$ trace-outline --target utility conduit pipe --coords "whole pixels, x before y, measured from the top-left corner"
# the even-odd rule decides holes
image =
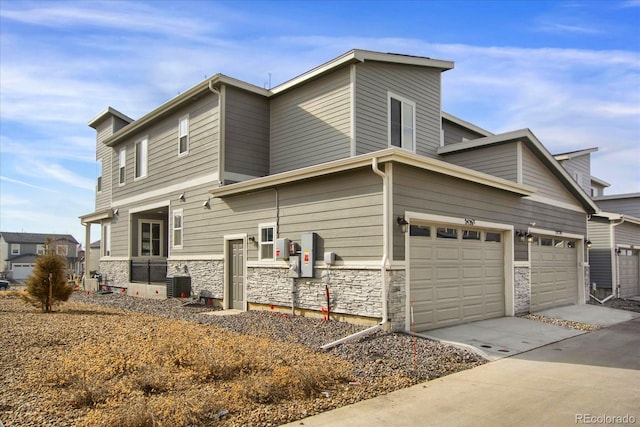
[[[388,197],[389,191],[388,177],[386,173],[379,169],[378,164],[378,160],[375,156],[372,160],[372,168],[373,172],[382,178],[383,186],[383,255],[381,261],[381,277],[382,319],[379,324],[322,346],[321,350],[327,350],[342,344],[374,333],[382,329],[388,322],[387,293],[387,288],[386,273],[388,265],[388,261],[389,238],[388,225],[390,220],[389,215]]]

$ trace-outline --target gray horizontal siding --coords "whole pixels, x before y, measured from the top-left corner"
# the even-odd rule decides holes
[[[532,186],[536,188],[536,195],[571,204],[578,205],[577,201],[566,188],[552,173],[527,147],[523,145],[522,152],[523,184]]]
[[[270,160],[272,174],[348,157],[350,153],[351,130],[350,101],[350,76],[349,69],[345,68],[306,84],[302,87],[271,99]]]
[[[599,207],[606,212],[610,212],[634,216],[635,218],[640,218],[640,197],[631,197],[627,198],[612,200],[597,200],[596,202]]]
[[[471,169],[489,174],[512,181],[517,182],[517,148],[516,144],[503,144],[489,146],[485,148],[457,153],[448,154],[443,158],[448,162]]]
[[[611,227],[608,220],[593,218],[588,223],[588,238],[592,243],[592,247],[589,251],[590,278],[591,282],[596,284],[599,288],[606,288],[611,289],[612,281],[612,256]]]
[[[616,245],[633,245],[637,247],[640,246],[640,225],[633,223],[626,222],[621,224],[614,227],[615,237],[615,241]]]
[[[387,148],[389,144],[388,135],[388,91],[416,102],[416,153],[431,157],[436,157],[436,150],[440,143],[441,116],[440,105],[440,70],[415,66],[370,62],[356,64],[356,85],[355,89],[356,103],[356,154],[362,154]]]
[[[269,101],[264,97],[227,86],[225,104],[225,171],[255,176],[266,176],[269,172]]]
[[[102,179],[102,190],[99,194],[96,190],[96,196],[95,210],[98,211],[106,209],[110,207],[111,196],[112,192],[112,157],[113,149],[104,145],[103,141],[113,134],[113,118],[109,117],[98,125],[96,132],[96,161],[102,161],[102,169],[101,173]],[[96,188],[97,190],[97,180],[96,182]]]
[[[479,138],[485,136],[466,128],[451,122],[445,119],[442,120],[442,125],[444,136],[444,145],[446,146],[452,144],[463,142],[463,139],[471,140]]]
[[[591,183],[590,154],[579,156],[574,158],[562,161],[561,164],[569,173],[571,177],[575,179],[575,174],[579,173],[579,181],[576,182],[589,194],[591,190]]]
[[[586,218],[585,214],[531,201],[510,193],[473,183],[402,165],[395,165],[394,170],[393,217],[403,215],[405,210],[461,218],[465,218],[513,225],[516,230],[521,229],[526,230],[531,222],[536,222],[536,227],[551,230],[561,230],[567,233],[586,235]],[[394,227],[394,258],[400,260],[404,259],[404,235]],[[516,242],[515,247],[515,261],[528,261],[527,245]]]
[[[117,177],[118,165],[117,151],[122,147],[126,147],[126,184],[121,186],[115,182],[113,186],[113,200],[140,195],[146,192],[164,188],[169,185],[187,181],[196,177],[216,172],[218,168],[218,115],[217,96],[210,94],[191,104],[187,107],[163,119],[146,131],[139,134],[114,148],[114,155],[112,159],[112,175]],[[148,137],[148,168],[147,177],[140,179],[134,180],[135,142],[146,136]],[[189,115],[189,154],[178,157],[178,119],[187,114]]]

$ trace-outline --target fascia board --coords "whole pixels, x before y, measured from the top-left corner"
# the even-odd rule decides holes
[[[101,112],[88,122],[88,126],[95,128],[97,127],[98,123],[105,119],[106,116],[112,115],[118,117],[126,122],[130,123],[135,120],[120,112],[112,107],[109,106]]]
[[[555,159],[559,161],[568,160],[577,157],[589,154],[598,151],[598,147],[592,147],[594,148],[590,148],[581,150],[553,155]]]
[[[593,182],[604,187],[610,187],[611,185],[611,184],[603,180],[593,176],[591,176],[590,179]]]
[[[379,162],[395,162],[477,183],[524,196],[529,196],[535,193],[534,188],[496,177],[442,161],[421,156],[395,148],[390,148],[384,150],[290,171],[233,184],[222,186],[209,191],[212,196],[222,198],[260,190],[303,180],[370,166],[373,158],[377,158]]]
[[[640,193],[625,193],[623,194],[609,195],[594,197],[594,200],[599,201],[617,200],[622,199],[636,198],[640,197]]]
[[[105,219],[109,219],[113,217],[113,211],[111,208],[106,210],[100,211],[81,216],[79,217],[83,225],[92,223],[96,223],[100,221]]]

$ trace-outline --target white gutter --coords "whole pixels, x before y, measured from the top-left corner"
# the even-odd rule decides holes
[[[381,262],[381,281],[382,315],[382,319],[379,324],[322,346],[321,350],[327,350],[347,342],[369,335],[382,329],[388,322],[387,289],[386,273],[389,266],[389,261],[388,257],[389,249],[389,238],[388,225],[390,220],[388,210],[389,179],[387,174],[378,168],[378,157],[373,157],[371,166],[374,173],[378,175],[382,178],[383,186],[383,254]]]

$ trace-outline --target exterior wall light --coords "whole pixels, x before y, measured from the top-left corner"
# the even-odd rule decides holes
[[[185,198],[185,194],[183,193],[182,192],[179,196],[179,200],[183,201],[183,203],[186,199]]]
[[[589,240],[585,240],[584,242],[585,244],[588,249],[592,247],[592,242]]]
[[[519,230],[515,232],[519,242],[525,242],[529,243],[533,242],[533,236],[531,233],[523,231],[524,230]]]
[[[210,199],[208,199],[203,202],[202,206],[207,209],[210,209]]]
[[[396,220],[397,223],[400,227],[402,233],[406,233],[409,222],[402,216],[398,216]]]

